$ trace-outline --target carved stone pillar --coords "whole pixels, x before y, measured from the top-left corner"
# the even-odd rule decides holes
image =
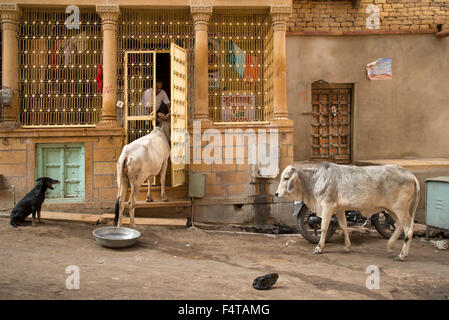
[[[117,91],[117,28],[117,24],[120,12],[120,9],[118,5],[96,5],[96,11],[100,16],[102,21],[103,43],[103,53],[102,51],[103,61],[102,67],[103,69],[103,84],[102,107],[102,119],[96,126],[107,126],[114,127],[119,126],[116,113]]]
[[[288,18],[292,11],[291,6],[271,6],[270,14],[271,14],[273,34],[273,109],[273,116],[274,120],[288,119],[287,98],[286,71],[286,26]]]
[[[18,26],[20,15],[20,10],[16,4],[5,3],[0,5],[2,36],[2,86],[3,86],[13,89],[13,99],[11,105],[2,109],[2,116],[3,120],[0,124],[1,128],[15,128],[20,127],[18,120],[19,111],[18,96],[18,33]]]
[[[212,6],[191,6],[191,15],[194,22],[195,37],[194,58],[194,118],[203,121],[209,121],[208,100],[208,28],[209,20],[212,14]]]

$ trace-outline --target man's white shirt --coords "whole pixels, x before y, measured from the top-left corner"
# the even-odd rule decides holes
[[[149,115],[152,110],[153,104],[153,90],[154,89],[150,88],[146,90],[145,90],[142,96],[142,98],[139,104],[137,105],[136,110],[136,115],[139,116],[145,115]],[[158,110],[162,103],[166,104],[170,103],[170,101],[167,94],[164,90],[161,90],[159,94],[156,97],[156,111]]]

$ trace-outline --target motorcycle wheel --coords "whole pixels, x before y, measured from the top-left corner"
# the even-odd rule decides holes
[[[319,242],[321,235],[321,225],[319,224],[316,225],[316,235],[313,224],[309,222],[309,217],[316,215],[306,208],[300,211],[297,216],[297,224],[299,231],[304,238],[308,241],[315,244]],[[330,222],[326,236],[325,242],[329,242],[336,230],[336,225]]]
[[[375,228],[379,233],[380,234],[387,239],[389,239],[394,232],[395,230],[395,225],[394,221],[389,214],[383,211],[374,215],[372,218],[372,222]],[[400,237],[401,239],[404,235],[403,231]]]

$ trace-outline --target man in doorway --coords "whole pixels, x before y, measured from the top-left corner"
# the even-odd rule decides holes
[[[156,118],[157,122],[164,121],[169,125],[170,117],[170,108],[171,104],[167,94],[163,89],[163,82],[160,80],[156,80]],[[141,108],[137,115],[141,115],[150,114],[153,109],[153,88],[148,88],[150,89],[145,90],[142,96],[140,104]],[[144,111],[145,109],[148,113],[142,113],[142,106]]]

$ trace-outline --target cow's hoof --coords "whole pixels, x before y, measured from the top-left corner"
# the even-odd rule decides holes
[[[161,198],[161,201],[166,202],[170,201],[167,199],[169,198],[163,197],[165,198]]]
[[[344,247],[345,254],[346,253],[350,253],[351,251],[352,250],[348,247]]]
[[[153,202],[152,198],[148,197],[146,198],[146,202]]]
[[[321,254],[321,252],[322,254],[321,249],[319,249],[318,247],[313,250],[313,254]]]
[[[395,261],[405,262],[403,261],[405,261],[405,257],[401,256],[401,254],[395,257]]]

